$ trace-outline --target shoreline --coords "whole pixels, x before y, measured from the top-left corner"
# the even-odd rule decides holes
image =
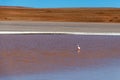
[[[0,31],[0,35],[84,35],[97,36],[120,36],[120,33],[93,33],[79,32],[32,32],[34,31],[29,32],[25,31],[26,32],[18,31],[13,32],[15,31]]]
[[[83,22],[85,23],[79,22],[31,22],[15,21],[0,21],[0,34],[64,34],[79,35],[120,35],[120,26],[119,28],[120,24],[118,23],[87,23]]]

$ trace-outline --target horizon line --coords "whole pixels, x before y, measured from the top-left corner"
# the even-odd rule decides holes
[[[12,7],[25,8],[38,8],[36,9],[43,8],[89,8],[87,9],[92,8],[99,8],[97,9],[102,8],[120,8],[120,7],[36,7],[24,6],[12,6],[4,5],[0,5],[0,7]]]

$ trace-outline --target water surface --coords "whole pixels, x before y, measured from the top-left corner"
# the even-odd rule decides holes
[[[54,80],[73,80],[77,79],[88,80],[119,80],[120,78],[119,76],[120,72],[120,44],[120,36],[101,36],[74,35],[52,35],[46,34],[48,35],[37,34],[39,35],[0,35],[0,79],[3,80]],[[79,44],[81,48],[81,50],[79,54],[77,52],[77,44]]]

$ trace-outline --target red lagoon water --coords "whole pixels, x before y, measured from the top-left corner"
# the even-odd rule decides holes
[[[114,62],[110,61],[115,59],[119,60],[120,56],[120,36],[95,36],[79,35],[48,35],[50,34],[46,35],[39,34],[37,35],[0,35],[0,75],[6,75],[25,74],[29,74],[46,72],[53,71],[69,70],[73,70],[77,68],[83,69],[86,68],[93,68],[107,66],[112,63]],[[81,50],[79,54],[77,52],[77,46],[78,44],[81,48]]]

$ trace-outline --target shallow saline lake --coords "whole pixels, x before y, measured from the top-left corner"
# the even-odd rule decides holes
[[[30,34],[28,35],[0,35],[0,80],[120,80],[120,36],[107,36],[83,35],[75,35],[55,34],[36,34],[34,35]],[[81,49],[80,48],[80,52],[78,52],[77,45],[79,45]]]

